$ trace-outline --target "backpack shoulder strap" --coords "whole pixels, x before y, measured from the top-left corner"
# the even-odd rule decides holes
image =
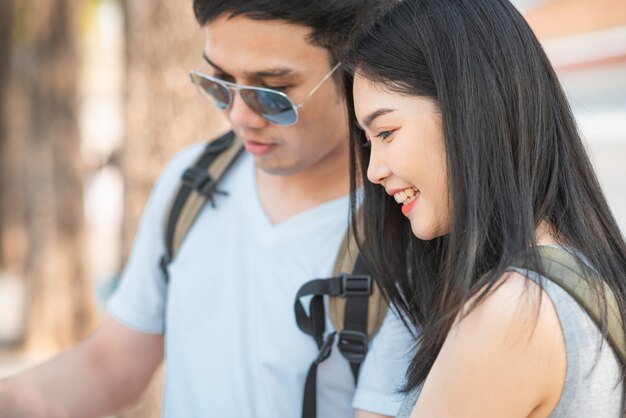
[[[340,276],[350,272],[357,276],[369,274],[369,270],[364,264],[357,245],[354,235],[351,231],[347,231],[338,252],[333,271],[333,276]],[[366,334],[370,340],[374,337],[380,328],[388,310],[388,305],[376,283],[372,281],[372,291],[368,301]],[[329,296],[329,315],[336,331],[340,332],[344,330],[345,326],[346,312],[348,301],[345,297],[337,296]]]
[[[602,281],[606,303],[606,312],[598,304],[590,282],[584,278],[594,272],[584,269],[578,259],[571,253],[563,249],[546,246],[538,247],[544,276],[564,289],[580,304],[600,329],[605,312],[608,332],[607,339],[622,363],[626,366],[626,339],[623,322],[615,295],[606,283]],[[518,258],[512,265],[522,269],[528,269],[527,264],[522,258]]]
[[[312,337],[318,345],[319,353],[311,365],[306,380],[303,399],[302,418],[316,418],[317,382],[317,366],[329,357],[336,337],[338,337],[338,348],[350,364],[356,384],[361,365],[367,354],[369,342],[379,330],[388,310],[388,306],[379,289],[372,278],[370,272],[358,250],[357,242],[349,229],[345,235],[337,255],[333,271],[333,277],[312,280],[303,284],[297,293],[294,307],[297,325],[304,332]],[[329,296],[329,315],[336,330],[324,337],[326,316],[323,296]],[[308,314],[304,309],[300,298],[311,296]]]
[[[387,313],[388,306],[362,257],[360,253],[353,233],[348,229],[338,253],[333,273],[334,276],[342,277],[343,283],[343,295],[329,295],[329,315],[338,336],[338,347],[343,356],[347,359],[351,366],[356,383],[358,379],[360,367],[367,353],[369,342],[379,330]]]
[[[161,267],[164,271],[166,279],[168,280],[167,267],[174,258],[188,231],[202,208],[207,201],[215,207],[214,198],[216,194],[224,195],[228,193],[217,190],[218,183],[243,151],[242,141],[231,131],[208,143],[200,156],[191,167],[184,171],[181,182],[170,207],[165,227],[165,244],[166,252],[161,261]]]

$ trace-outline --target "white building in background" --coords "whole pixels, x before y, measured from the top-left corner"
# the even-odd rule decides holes
[[[548,40],[544,42],[546,52],[556,70],[570,103],[582,135],[587,144],[590,155],[612,210],[624,234],[626,235],[626,24],[625,26]]]
[[[626,234],[626,3],[617,3],[613,0],[592,0],[572,2],[553,0],[510,0],[522,13],[528,17],[560,79],[577,121],[581,135],[586,143],[591,158],[606,196],[622,231]]]

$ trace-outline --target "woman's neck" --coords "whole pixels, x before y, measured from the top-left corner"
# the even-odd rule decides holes
[[[541,221],[535,231],[536,245],[549,245],[551,244],[562,245],[563,243],[561,239],[559,239],[558,235],[550,223],[546,221]]]

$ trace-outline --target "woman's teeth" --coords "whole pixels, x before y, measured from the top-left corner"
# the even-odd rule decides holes
[[[395,199],[397,203],[405,205],[409,203],[415,199],[417,194],[419,191],[415,188],[408,188],[404,190],[394,194],[394,199]]]

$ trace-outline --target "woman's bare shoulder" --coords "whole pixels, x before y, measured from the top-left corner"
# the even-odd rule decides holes
[[[485,417],[508,416],[512,417],[547,416],[558,402],[565,378],[566,360],[565,344],[557,313],[549,297],[538,285],[519,273],[506,272],[480,303],[471,309],[474,299],[465,304],[465,313],[459,316],[451,329],[426,381],[416,409],[439,410],[435,417],[478,416]]]

